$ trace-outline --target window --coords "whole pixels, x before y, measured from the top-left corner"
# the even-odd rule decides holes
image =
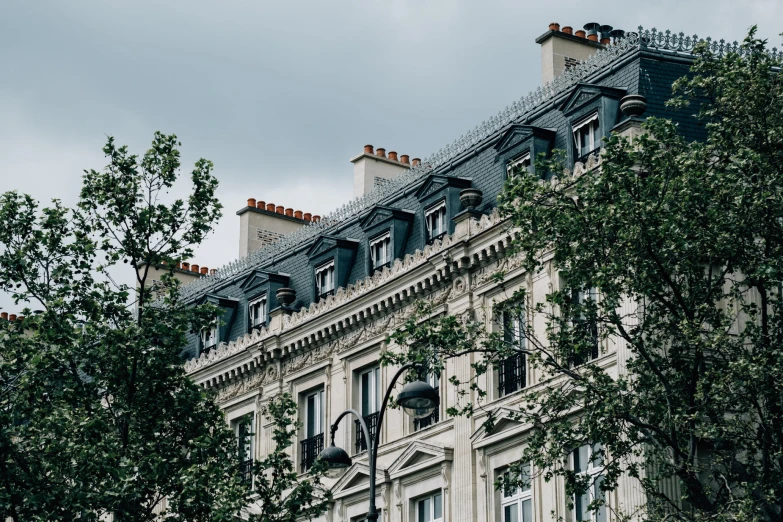
[[[423,429],[439,422],[439,411],[440,407],[437,407],[429,416],[422,418],[413,418],[414,428],[414,432]],[[424,381],[431,385],[436,391],[440,392],[440,382],[439,375],[434,373],[430,373],[425,376]]]
[[[202,352],[207,353],[217,345],[218,341],[218,319],[216,318],[214,323],[210,326],[202,330],[201,332]]]
[[[306,395],[305,400],[305,409],[304,430],[305,438],[301,442],[301,472],[306,472],[314,462],[316,457],[324,449],[324,414],[323,410],[324,394],[323,389]]]
[[[576,521],[606,522],[606,509],[603,505],[596,511],[588,509],[589,504],[597,499],[604,500],[604,495],[600,488],[603,478],[603,447],[599,444],[586,444],[572,451],[571,462],[573,471],[579,475],[588,477],[590,482],[587,491],[580,495],[574,495],[573,501]]]
[[[382,268],[385,266],[390,266],[392,258],[391,251],[390,234],[389,232],[375,239],[370,242],[370,250],[372,261],[372,267],[374,271]]]
[[[532,497],[530,484],[529,480],[530,476],[530,464],[527,464],[522,467],[520,478],[526,482],[521,487],[513,488],[503,488],[501,495],[502,522],[532,522]],[[503,475],[504,480],[510,479],[510,472],[506,471]]]
[[[446,205],[445,201],[443,201],[430,208],[425,211],[425,221],[427,229],[427,238],[430,243],[446,234]]]
[[[510,162],[507,167],[507,177],[511,178],[524,170],[529,170],[531,163],[530,153],[526,153]]]
[[[249,312],[251,329],[255,329],[265,325],[266,323],[266,295],[250,302],[249,305]]]
[[[437,492],[437,493],[417,501],[416,505],[417,519],[416,517],[417,522],[442,522],[443,518],[442,509],[442,492]]]
[[[319,296],[323,298],[334,293],[334,261],[331,261],[315,269],[316,288]]]
[[[380,390],[380,367],[375,367],[362,371],[359,376],[360,398],[360,412],[363,417],[372,438],[376,436],[377,419],[380,408],[381,397]],[[367,450],[367,442],[364,438],[360,423],[357,419],[355,422],[356,432],[356,453]]]
[[[574,306],[578,307],[572,325],[575,334],[574,339],[576,345],[581,345],[583,341],[587,343],[586,348],[578,353],[574,353],[570,362],[573,366],[578,366],[599,357],[598,325],[596,320],[592,318],[588,318],[585,313],[585,309],[592,303],[596,303],[598,299],[597,290],[593,287],[585,290],[577,290],[573,292],[572,299]]]
[[[586,160],[588,155],[596,151],[600,146],[599,123],[598,114],[596,113],[590,117],[576,125],[573,126],[573,132],[575,148],[575,161],[582,161]]]
[[[500,397],[516,392],[526,386],[526,359],[524,353],[519,353],[509,356],[497,365],[498,376],[498,392]],[[526,341],[524,327],[524,312],[520,310],[508,310],[503,312],[502,318],[504,341],[515,349],[524,350]]]
[[[240,471],[243,481],[249,484],[252,480],[253,446],[253,414],[248,414],[233,421],[233,426],[237,439],[238,452],[240,463]]]

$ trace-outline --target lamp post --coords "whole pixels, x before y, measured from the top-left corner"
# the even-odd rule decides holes
[[[322,451],[317,457],[328,465],[327,476],[336,477],[341,472],[351,466],[352,462],[351,458],[345,450],[334,445],[334,437],[341,419],[349,414],[354,415],[358,420],[368,446],[369,470],[370,475],[369,508],[366,519],[370,522],[376,522],[378,518],[375,502],[375,493],[376,489],[375,480],[376,462],[381,428],[386,407],[393,388],[401,374],[408,369],[421,367],[413,362],[404,365],[397,371],[385,393],[378,416],[375,438],[371,438],[369,430],[362,416],[356,410],[348,409],[342,412],[331,426],[331,445]],[[439,394],[433,387],[423,381],[414,381],[405,385],[396,400],[406,413],[416,418],[421,418],[430,415],[439,405]]]

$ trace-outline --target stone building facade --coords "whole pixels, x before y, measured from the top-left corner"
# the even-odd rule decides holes
[[[544,74],[559,76],[427,159],[409,167],[331,215],[311,223],[183,288],[184,297],[192,302],[212,302],[220,308],[220,325],[213,333],[192,337],[185,366],[192,379],[213,393],[234,427],[246,416],[252,417],[253,435],[243,453],[248,460],[261,458],[271,450],[271,424],[264,407],[272,397],[286,390],[297,398],[303,426],[291,451],[302,473],[327,441],[329,424],[346,408],[355,408],[371,422],[395,368],[378,366],[380,352],[398,349],[384,339],[411,314],[415,301],[428,300],[439,314],[467,315],[498,329],[489,313],[493,303],[508,299],[517,287],[526,287],[531,302],[539,302],[560,283],[552,264],[538,274],[525,273],[508,249],[514,232],[498,213],[496,203],[512,165],[523,164],[534,170],[536,154],[564,148],[575,171],[600,167],[601,141],[613,132],[633,137],[646,115],[673,118],[693,140],[704,136],[703,129],[686,113],[672,112],[664,106],[674,80],[688,73],[694,39],[652,31],[624,33],[590,23],[586,33],[553,26],[540,38],[543,52],[560,53],[559,57],[544,56]],[[531,368],[522,367],[511,373],[488,372],[482,384],[490,394],[482,411],[472,418],[447,416],[446,409],[458,402],[448,378],[469,379],[473,354],[449,361],[435,384],[441,395],[441,406],[433,417],[415,422],[397,409],[389,410],[377,436],[381,441],[377,473],[377,501],[383,522],[481,521],[579,520],[581,515],[569,509],[562,482],[534,478],[529,490],[500,493],[493,485],[508,465],[519,459],[528,427],[503,414],[517,409],[521,387],[547,386]],[[334,502],[323,519],[332,522],[358,521],[366,514],[369,474],[366,452],[354,421],[342,421],[335,443],[353,455],[354,465],[332,483]],[[588,515],[592,519],[611,520],[615,511],[640,514],[646,501],[637,483],[628,478],[606,499],[611,509]],[[621,342],[606,341],[592,362],[616,374],[623,373],[629,355]],[[484,198],[476,208],[464,209],[459,194],[467,187],[480,190]],[[499,413],[496,427],[490,435],[478,428],[489,410]],[[572,47],[580,50],[577,57],[562,55]],[[545,325],[533,322],[528,328],[544,331]],[[493,276],[501,272],[506,276],[502,286]]]

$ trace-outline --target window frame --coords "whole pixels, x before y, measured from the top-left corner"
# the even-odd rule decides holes
[[[415,510],[414,510],[416,522],[443,522],[444,518],[443,511],[444,513],[443,498],[443,491],[439,489],[427,495],[415,499]],[[429,500],[429,508],[426,514],[429,518],[422,518],[423,508],[423,504]],[[438,504],[440,508],[440,517],[436,517],[437,512],[435,500],[436,496],[438,499]]]
[[[419,419],[412,419],[413,427],[413,431],[416,432],[423,430],[440,422],[441,420],[440,412],[442,401],[441,401],[436,409],[429,416]],[[429,372],[424,377],[423,381],[433,387],[437,392],[439,396],[441,396],[440,383],[440,376],[434,372]]]
[[[524,353],[517,353],[510,356],[496,364],[497,384],[496,389],[498,398],[506,397],[527,387],[527,359]],[[501,325],[505,342],[516,344],[521,349],[526,348],[526,339],[523,334],[526,329],[526,316],[524,307],[511,317],[509,310],[504,310],[501,315]],[[513,377],[514,385],[512,390],[508,390],[507,377]],[[512,323],[513,332],[509,332],[508,323]],[[514,368],[509,371],[509,365]]]
[[[380,270],[385,266],[390,266],[393,259],[391,236],[391,231],[387,229],[387,231],[376,236],[368,242],[369,246],[372,271]],[[385,245],[383,249],[385,252],[384,262],[380,263],[377,258],[376,245],[380,245],[378,244]]]
[[[201,353],[206,353],[217,347],[220,341],[219,338],[219,317],[216,317],[213,323],[207,327],[202,329],[200,333],[201,347]],[[211,344],[207,344],[210,340],[215,340]]]
[[[448,233],[448,211],[445,198],[444,198],[424,209],[425,227],[427,234],[427,243],[431,243],[441,238]],[[439,229],[438,234],[435,234],[433,228],[436,223],[443,227]],[[438,213],[437,219],[430,223],[430,217],[436,214]]]
[[[572,496],[574,519],[577,522],[607,522],[606,509],[606,498],[600,490],[600,485],[603,481],[603,472],[605,468],[603,464],[605,457],[602,452],[600,459],[600,465],[596,467],[594,454],[599,451],[603,452],[603,446],[599,443],[585,443],[571,451],[569,455],[569,461],[570,469],[578,476],[589,476],[591,481],[587,491],[581,495],[573,494]],[[597,511],[590,510],[590,519],[581,519],[580,508],[582,500],[586,495],[588,505],[596,499],[596,495],[600,495],[605,503]],[[583,471],[577,471],[577,456],[582,448],[586,448],[587,457],[586,466]]]
[[[509,179],[516,177],[513,172],[514,168],[522,164],[527,163],[525,166],[529,173],[532,164],[531,157],[531,153],[527,150],[510,161],[509,161],[506,167],[506,174]]]
[[[321,388],[306,393],[304,398],[305,410],[305,415],[303,421],[304,438],[308,439],[324,433],[325,422],[324,399],[324,390]],[[314,419],[315,429],[311,431],[310,408],[310,398],[314,398],[313,404],[315,409]]]
[[[363,417],[369,415],[379,412],[381,399],[380,382],[380,365],[375,365],[359,370],[358,380],[359,388],[359,410]],[[365,375],[369,375],[368,381],[368,388],[370,396],[367,402],[371,411],[365,413],[364,408],[364,392],[363,379]]]
[[[524,487],[518,487],[513,491],[509,491],[504,488],[500,491],[500,522],[512,522],[506,518],[506,508],[514,506],[516,509],[516,522],[532,522],[533,518],[533,510],[532,480]],[[522,466],[523,470],[527,477],[531,477],[532,463],[527,463]],[[508,476],[511,471],[505,470],[499,473],[500,476]],[[524,507],[525,502],[529,502],[529,513],[526,513]],[[524,515],[529,514],[529,519]]]
[[[600,129],[601,122],[598,109],[586,117],[581,119],[576,123],[572,124],[571,133],[572,133],[574,148],[574,163],[581,160],[598,149],[602,146],[602,139]],[[590,145],[584,151],[581,145],[581,130],[589,126],[590,131],[588,134],[590,141]]]
[[[596,320],[596,322],[587,326],[590,330],[593,336],[593,347],[591,351],[584,360],[578,359],[572,354],[569,364],[573,367],[577,367],[597,359],[601,357],[601,347],[599,331],[599,326]],[[581,289],[576,289],[572,294],[572,301],[578,305],[582,305],[589,297],[594,303],[599,304],[599,293],[597,288],[591,287],[585,291]],[[574,317],[571,321],[571,328],[578,328],[589,322],[581,313],[579,317]]]
[[[266,293],[261,295],[248,301],[248,312],[250,324],[250,331],[265,326],[268,318],[267,308],[268,302]],[[259,309],[261,312],[261,320],[257,322],[254,313],[254,308],[259,304],[261,305]]]
[[[335,291],[335,259],[331,259],[314,268],[315,287],[319,298],[324,298],[330,295],[333,295]],[[325,273],[330,275],[331,288],[326,288],[321,283],[321,279]]]

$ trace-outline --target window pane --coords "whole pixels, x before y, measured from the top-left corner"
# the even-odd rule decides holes
[[[380,411],[380,402],[381,398],[380,393],[380,367],[374,369],[374,405],[373,413]]]
[[[314,432],[316,419],[315,396],[316,395],[312,395],[307,398],[307,430],[306,437],[309,438],[313,437],[316,433]]]
[[[372,413],[370,409],[370,373],[368,372],[361,375],[361,414],[364,416],[368,415]]]
[[[575,510],[578,521],[591,521],[590,511],[586,508],[590,504],[589,493],[586,493],[582,495],[577,495],[575,500]]]
[[[438,519],[442,518],[442,494],[437,494],[433,497],[434,509],[434,519]]]
[[[504,513],[503,522],[518,522],[518,507],[516,503],[515,504],[504,506]]]
[[[418,518],[419,522],[431,522],[430,515],[430,498],[419,501],[418,506],[419,516]]]
[[[531,487],[530,482],[530,476],[531,468],[530,464],[526,464],[522,467],[521,474],[521,479],[523,483],[521,487],[521,491],[529,491]]]
[[[600,486],[604,480],[603,476],[599,476],[595,478],[595,482],[593,488],[593,498],[604,499],[604,493],[601,491]],[[598,511],[596,515],[596,522],[606,522],[606,511],[605,506],[602,505]]]
[[[522,502],[522,522],[532,522],[532,500],[526,500]]]
[[[592,453],[593,453],[592,458],[592,467],[596,468],[597,467],[603,467],[603,456],[602,445],[599,443],[593,446]]]
[[[574,464],[574,471],[578,473],[586,471],[589,462],[588,449],[588,445],[584,445],[579,448],[573,452]]]

